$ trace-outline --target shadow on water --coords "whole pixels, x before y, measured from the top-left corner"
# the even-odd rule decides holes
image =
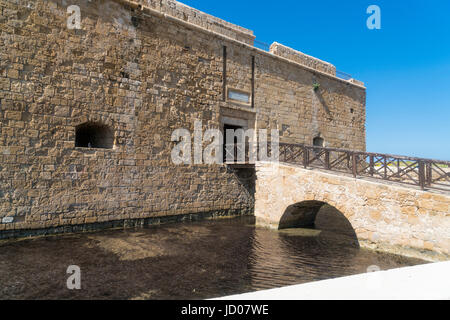
[[[375,265],[387,269],[425,263],[420,260],[362,250],[346,243],[346,235],[340,235],[334,232],[335,224],[329,229],[314,230],[294,229],[275,231],[256,228],[252,218],[237,219],[166,225],[133,230],[119,230],[85,234],[4,242],[0,243],[0,299],[204,299],[296,284],[366,272],[368,266]],[[78,265],[81,269],[82,290],[69,291],[66,287],[68,265]],[[317,215],[316,227],[330,222],[326,212]]]

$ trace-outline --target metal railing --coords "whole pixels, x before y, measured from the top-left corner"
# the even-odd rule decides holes
[[[270,51],[270,44],[268,44],[266,43],[255,39],[254,42],[254,47],[261,49],[268,52]]]
[[[450,161],[444,161],[392,155],[354,151],[342,149],[327,148],[293,144],[287,144],[281,143],[279,148],[280,156],[280,162],[303,165],[306,168],[318,168],[338,172],[349,173],[356,177],[368,177],[406,184],[418,186],[424,189],[429,188],[450,191]]]
[[[352,75],[346,73],[338,70],[336,70],[336,77],[343,79],[343,80],[347,80],[347,81],[353,78]]]
[[[343,149],[318,147],[299,144],[294,144],[280,143],[278,148],[279,156],[278,155],[279,162],[303,166],[304,168],[321,169],[336,172],[350,174],[357,178],[367,177],[410,185],[418,186],[424,189],[437,189],[445,191],[450,191],[450,161],[446,161],[366,152],[355,151]],[[232,152],[235,160],[240,150],[245,153],[245,162],[227,162],[227,164],[255,164],[255,154],[251,160],[249,156],[249,144],[247,143],[246,148],[235,146]],[[270,157],[272,154],[270,141],[265,151],[255,146],[254,150],[261,161],[261,151],[266,152]],[[228,155],[229,151],[224,153]]]

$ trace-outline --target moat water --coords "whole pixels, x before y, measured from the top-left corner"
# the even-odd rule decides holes
[[[345,222],[338,217],[324,213],[317,218],[316,229],[291,229],[275,231],[255,227],[253,219],[247,218],[166,225],[133,230],[114,230],[96,233],[0,242],[0,299],[206,299],[315,281],[363,273],[371,266],[377,266],[383,270],[426,263],[425,261],[361,249],[351,230],[345,230]],[[81,268],[81,290],[67,290],[66,283],[68,276],[67,267],[74,264]]]

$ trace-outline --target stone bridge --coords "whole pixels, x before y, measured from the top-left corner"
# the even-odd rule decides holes
[[[354,233],[358,245],[391,252],[434,260],[447,260],[450,256],[450,196],[449,192],[427,191],[417,187],[409,186],[367,178],[356,179],[352,176],[315,169],[306,169],[297,165],[262,162],[257,162],[256,167],[256,175],[255,214],[258,225],[279,229],[294,227],[311,227],[325,208],[334,210],[336,214],[342,216]]]

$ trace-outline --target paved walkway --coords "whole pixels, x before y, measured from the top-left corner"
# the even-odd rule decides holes
[[[385,300],[432,300],[436,299],[441,300],[450,300],[450,262],[443,262],[412,267],[369,273],[353,276],[305,284],[276,289],[226,297],[218,300]]]

